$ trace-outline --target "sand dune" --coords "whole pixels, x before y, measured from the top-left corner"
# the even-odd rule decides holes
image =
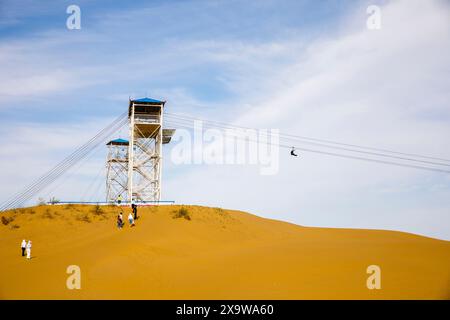
[[[115,207],[104,207],[96,213],[95,206],[60,206],[41,206],[2,213],[4,224],[0,224],[0,299],[232,299],[450,299],[450,242],[433,239],[400,232],[369,230],[310,228],[262,218],[241,212],[187,205],[190,220],[183,217],[175,218],[180,206],[142,207],[136,227],[118,230],[114,223],[119,209]],[[382,289],[369,291],[366,286],[366,267],[373,264],[381,266]],[[77,264],[81,269],[81,290],[66,289],[66,267]],[[20,243],[23,238],[33,240],[32,259],[28,261],[20,256]],[[127,216],[130,209],[123,208]]]

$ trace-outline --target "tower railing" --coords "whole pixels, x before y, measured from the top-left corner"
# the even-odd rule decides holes
[[[161,117],[158,115],[149,115],[139,114],[135,114],[135,123],[154,124],[159,124],[161,120]]]

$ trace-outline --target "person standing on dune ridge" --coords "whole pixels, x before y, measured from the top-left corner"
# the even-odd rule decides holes
[[[121,212],[120,212],[117,218],[117,225],[120,230],[123,226],[123,217]]]
[[[132,205],[132,209],[134,214],[134,220],[137,220],[138,219],[137,210],[137,206],[134,202]]]
[[[32,242],[33,241],[29,240],[26,246],[26,251],[27,257],[25,258],[30,259],[31,259],[31,254]]]
[[[132,213],[129,213],[128,219],[131,227],[135,226],[135,225]]]
[[[25,255],[25,252],[27,243],[25,239],[24,240],[23,239],[21,243],[21,247],[22,257],[26,256]]]

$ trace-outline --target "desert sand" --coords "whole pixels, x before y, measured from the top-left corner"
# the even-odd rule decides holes
[[[297,225],[263,218],[243,212],[196,206],[184,206],[189,211],[186,216],[176,217],[181,206],[154,206],[139,209],[140,218],[134,228],[127,225],[120,231],[116,226],[116,217],[120,209],[114,206],[53,205],[20,209],[1,213],[3,222],[0,226],[0,299],[450,299],[450,242],[395,231],[301,227]],[[69,265],[78,265],[81,270],[81,290],[70,290],[65,286],[68,275],[65,271]],[[369,290],[366,285],[367,275],[366,268],[370,265],[378,265],[381,269],[381,289]],[[22,239],[32,239],[33,245],[31,261],[20,256],[20,245]],[[124,207],[124,220],[130,211],[129,207]]]

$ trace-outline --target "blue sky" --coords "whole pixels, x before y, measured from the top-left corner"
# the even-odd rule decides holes
[[[78,1],[82,14],[82,29],[75,31],[66,30],[65,25],[67,17],[65,10],[71,1],[34,1],[5,1],[2,7],[3,22],[0,26],[0,36],[5,42],[25,44],[26,59],[32,56],[34,61],[24,61],[32,67],[49,65],[45,71],[56,70],[69,74],[64,78],[64,87],[76,87],[78,90],[58,90],[54,99],[65,99],[65,108],[58,108],[59,101],[55,103],[50,99],[39,100],[39,108],[42,112],[26,115],[34,119],[46,121],[58,116],[60,112],[74,117],[102,115],[105,110],[94,104],[103,104],[117,112],[124,105],[119,98],[116,105],[111,103],[111,97],[134,95],[162,95],[168,90],[185,90],[191,96],[206,103],[219,101],[232,104],[238,102],[235,93],[222,83],[221,79],[232,75],[225,64],[203,57],[193,58],[181,64],[178,59],[184,49],[189,56],[194,56],[196,50],[203,50],[205,46],[216,44],[219,51],[222,45],[251,44],[255,45],[300,38],[304,41],[319,34],[333,31],[333,25],[346,10],[348,4],[336,1],[322,2],[318,5],[311,2],[299,1],[280,3],[273,1],[240,2],[236,1],[134,1],[125,7],[114,5],[107,1]],[[1,117],[14,118],[17,114],[9,108],[1,108]],[[23,102],[12,98],[8,103],[19,109]],[[283,65],[286,61],[275,61]]]
[[[449,4],[445,1],[143,1],[121,2],[99,1],[0,1],[0,133],[7,142],[1,154],[4,164],[0,201],[38,177],[127,108],[128,97],[148,96],[166,100],[170,112],[229,122],[257,128],[278,128],[283,132],[449,158],[450,112],[448,105],[450,88]],[[282,154],[279,175],[262,178],[252,166],[177,166],[167,161],[164,167],[164,198],[186,203],[194,203],[244,210],[267,217],[315,226],[394,229],[450,239],[449,175],[311,155],[295,163]],[[85,192],[103,165],[105,153],[100,149],[91,159],[55,188],[46,191],[41,195],[72,199]],[[382,11],[382,28],[376,32],[366,29],[367,5],[378,4]],[[71,3],[81,7],[81,30],[68,30],[66,9]],[[91,190],[98,188],[91,198],[100,198],[103,186],[100,177]],[[169,145],[164,151],[168,160],[171,149]]]

